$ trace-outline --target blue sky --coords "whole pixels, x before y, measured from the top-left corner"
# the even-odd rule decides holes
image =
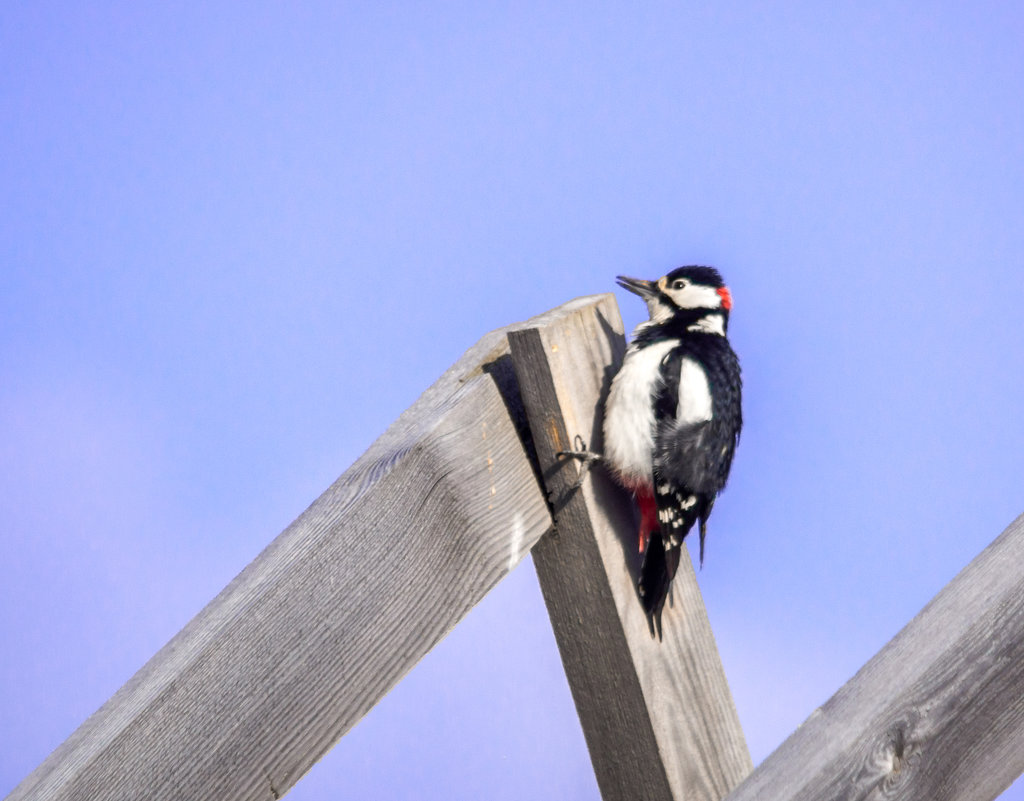
[[[736,302],[730,331],[744,368],[746,425],[730,484],[714,511],[700,584],[755,763],[765,757],[1023,509],[1024,432],[1019,395],[1024,366],[1024,103],[1024,19],[1015,4],[743,3],[547,4],[399,3],[87,4],[7,3],[0,11],[0,522],[6,558],[0,593],[0,792],[6,792],[57,746],[366,448],[440,373],[485,332],[586,294],[613,290],[617,273],[654,278],[683,263],[713,263],[727,276]],[[292,791],[291,798],[596,799],[596,786],[531,565],[524,562]],[[618,294],[628,328],[641,321],[641,303]]]

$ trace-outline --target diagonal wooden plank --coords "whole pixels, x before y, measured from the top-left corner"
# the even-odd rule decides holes
[[[815,712],[728,797],[728,801],[824,801],[834,799],[896,799],[907,801],[992,801],[1024,770],[1024,570],[1024,515],[1020,516],[949,584],[837,693]]]
[[[751,763],[690,560],[684,555],[675,581],[674,605],[664,613],[664,641],[653,640],[633,586],[638,566],[636,527],[630,498],[596,466],[577,492],[577,464],[557,460],[555,452],[572,447],[577,437],[597,451],[601,446],[599,410],[625,347],[621,320],[611,294],[576,300],[536,319],[533,325],[509,335],[513,362],[556,523],[555,533],[539,541],[532,554],[604,799],[720,799],[750,771]]]
[[[513,567],[552,524],[547,504],[510,412],[515,413],[506,335],[515,326],[485,335],[373,444],[370,449],[80,728],[13,791],[9,799],[268,799],[280,797]]]

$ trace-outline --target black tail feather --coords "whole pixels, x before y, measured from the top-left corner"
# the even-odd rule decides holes
[[[715,497],[709,498],[703,497],[699,506],[699,555],[700,567],[703,567],[705,548],[705,541],[707,530],[707,521],[710,515],[715,502]]]
[[[647,617],[651,636],[662,640],[662,626],[661,621],[662,611],[680,560],[681,546],[676,546],[666,549],[662,538],[659,532],[654,532],[644,553],[637,586],[638,594]]]

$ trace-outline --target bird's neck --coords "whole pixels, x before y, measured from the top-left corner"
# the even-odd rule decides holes
[[[640,324],[634,331],[634,342],[641,346],[670,338],[681,338],[695,334],[725,336],[727,328],[727,311],[720,309],[684,309],[678,311],[668,320],[650,320]]]

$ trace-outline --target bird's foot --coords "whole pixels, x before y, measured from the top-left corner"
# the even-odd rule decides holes
[[[575,450],[558,451],[555,456],[560,459],[572,458],[580,461],[581,463],[577,480],[574,485],[574,489],[580,488],[592,464],[595,462],[603,460],[603,455],[587,449],[585,441],[577,434],[573,443]]]

